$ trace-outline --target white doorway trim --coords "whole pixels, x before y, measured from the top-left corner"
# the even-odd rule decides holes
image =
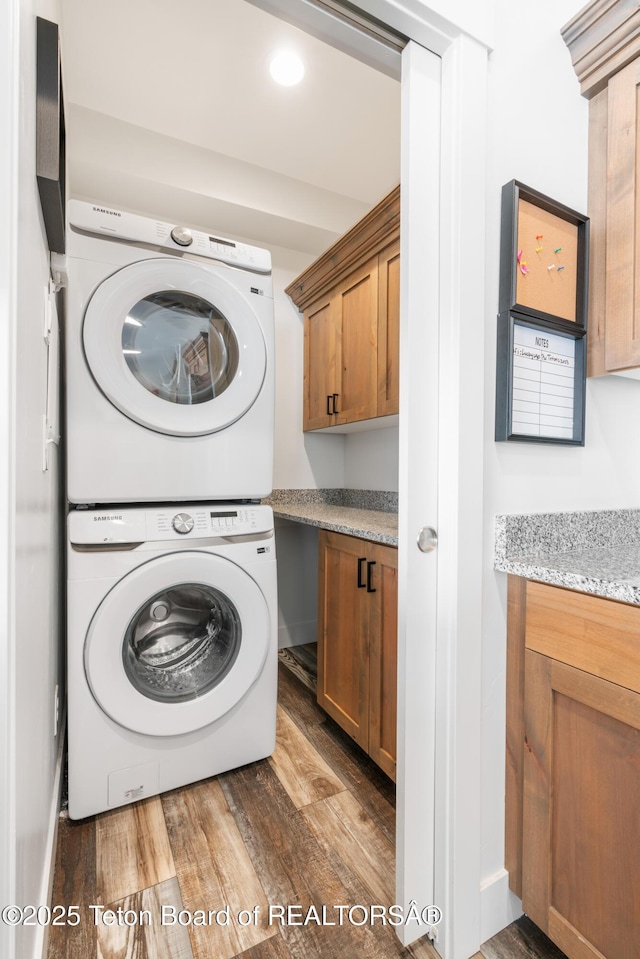
[[[0,462],[0,808],[0,903],[13,904],[16,893],[15,738],[15,701],[14,690],[15,652],[14,553],[15,491],[14,487],[15,443],[14,374],[17,273],[19,101],[20,89],[20,39],[19,34],[20,0],[9,0],[0,7],[0,138],[4,148],[0,152],[0,207],[3,211],[0,228],[0,381],[2,393],[0,400],[0,434],[3,452]],[[0,922],[0,954],[8,959],[15,957],[15,930],[7,924]]]
[[[438,905],[444,916],[437,928],[436,948],[445,959],[468,959],[480,946],[481,756],[481,633],[485,220],[487,72],[490,5],[432,1],[436,8],[447,7],[447,17],[421,0],[352,0],[351,5],[412,42],[402,55],[403,105],[401,252],[401,336],[404,340],[400,416],[399,634],[397,897],[400,904]],[[419,528],[430,524],[438,530],[439,544],[435,554],[419,554],[415,543]],[[306,0],[250,0],[264,8],[277,7],[299,17]],[[404,945],[424,934],[424,925],[413,923],[398,930]],[[322,38],[332,42],[329,17]]]
[[[418,918],[396,929],[404,945],[427,933],[421,911],[434,903],[436,708],[436,683],[437,597],[439,552],[421,553],[415,544],[420,527],[438,524],[439,333],[440,151],[441,59],[410,40],[402,55],[401,179],[401,265],[399,486],[398,599],[398,707],[396,833],[396,900],[409,920],[417,910]]]
[[[481,633],[484,334],[486,131],[488,47],[416,0],[358,0],[357,7],[416,42],[403,55],[403,68],[416,67],[423,80],[415,84],[416,101],[409,106],[412,130],[403,129],[402,274],[417,267],[422,256],[426,298],[424,319],[433,346],[438,340],[438,354],[411,350],[403,361],[405,427],[400,426],[400,485],[399,588],[404,611],[399,624],[399,727],[397,877],[397,899],[406,908],[412,898],[424,903],[427,895],[443,912],[435,946],[445,959],[467,959],[480,948],[481,850]],[[423,134],[425,125],[438,123],[427,57],[416,48],[419,43],[440,56],[440,130],[434,129],[430,147],[439,153],[435,161]],[[420,395],[420,379],[437,383],[435,418],[420,428],[421,411],[405,404]],[[435,525],[440,539],[436,554],[419,555],[414,542],[422,525]],[[415,924],[400,930],[405,945],[425,932]],[[435,577],[435,607],[424,615],[424,597],[431,601]],[[439,174],[439,208],[430,191]],[[416,241],[411,234],[423,219],[423,238]],[[415,309],[410,300],[401,309]],[[438,216],[435,240],[433,217]]]

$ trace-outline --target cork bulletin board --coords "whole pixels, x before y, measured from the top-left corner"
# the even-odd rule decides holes
[[[587,217],[514,180],[503,187],[502,198],[499,311],[514,310],[533,316],[568,322],[586,329],[588,238],[588,221]]]
[[[589,218],[514,180],[503,187],[496,387],[496,440],[584,446],[585,412],[587,287]]]
[[[516,270],[516,302],[535,311],[554,315],[572,322],[577,321],[578,243],[578,226],[521,198],[518,203]]]

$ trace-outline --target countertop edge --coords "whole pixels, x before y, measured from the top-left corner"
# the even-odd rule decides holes
[[[494,562],[494,569],[524,578],[585,593],[634,605],[640,605],[640,587],[559,570],[546,566],[512,560],[505,558]]]
[[[343,507],[323,506],[323,511],[330,515],[320,516],[312,506],[307,508],[295,503],[295,512],[287,508],[287,504],[273,504],[274,517],[308,525],[334,532],[342,533],[386,545],[397,547],[398,543],[397,531],[394,533],[386,529],[376,527],[377,512],[380,517],[392,517],[396,518],[396,514],[379,511],[365,510],[359,510],[355,507],[349,507],[349,512],[360,512],[366,515],[367,522],[360,525],[356,522],[345,521],[344,516],[339,515],[331,517],[330,512],[347,509]]]

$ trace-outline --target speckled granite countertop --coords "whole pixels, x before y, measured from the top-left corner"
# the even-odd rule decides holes
[[[640,606],[640,509],[496,516],[495,568],[518,576]]]
[[[272,506],[276,517],[315,526],[323,529],[355,536],[397,547],[398,539],[397,494],[375,491],[331,490],[276,490],[265,502]]]

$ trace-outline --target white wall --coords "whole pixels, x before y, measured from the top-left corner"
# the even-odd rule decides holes
[[[509,917],[503,863],[504,841],[504,752],[506,575],[492,571],[494,515],[501,513],[569,510],[640,505],[640,431],[634,427],[640,420],[640,383],[615,377],[588,381],[585,448],[547,447],[534,444],[494,443],[494,421],[496,316],[498,304],[498,270],[500,191],[503,183],[515,178],[580,211],[587,212],[587,102],[581,97],[568,52],[558,31],[584,4],[579,0],[545,0],[531,5],[496,0],[495,48],[490,60],[487,205],[486,418],[484,481],[485,552],[483,602],[483,689],[482,872],[487,888],[482,900],[485,937],[495,931],[495,923],[503,908],[505,923]]]
[[[9,753],[9,766],[1,771],[9,776],[8,810],[1,808],[3,868],[0,896],[3,903],[43,903],[47,901],[50,860],[57,809],[56,776],[57,741],[54,737],[54,685],[60,681],[59,585],[61,580],[58,509],[58,476],[55,459],[49,472],[42,470],[42,418],[46,408],[46,346],[43,338],[44,294],[48,279],[48,255],[42,226],[35,176],[35,65],[36,13],[54,21],[58,14],[57,0],[15,0],[2,6],[2,34],[14,42],[6,60],[11,69],[7,90],[14,90],[14,121],[0,113],[6,153],[0,170],[2,192],[11,197],[2,220],[0,251],[13,254],[3,265],[3,289],[11,288],[11,299],[3,299],[3,366],[8,363],[10,380],[3,376],[3,405],[10,417],[2,422],[2,461],[8,468],[8,491],[2,515],[8,569],[2,566],[3,618],[2,628],[3,700],[10,705],[9,723],[0,727],[3,740],[0,754]],[[12,959],[31,959],[40,953],[43,929],[20,927],[3,944],[3,954]]]
[[[394,427],[347,434],[345,438],[345,488],[352,489],[398,491],[398,463],[399,459],[398,428]]]
[[[306,434],[302,432],[303,410],[303,318],[283,289],[313,261],[314,257],[270,245],[273,268],[276,345],[276,393],[274,461],[274,488],[331,488],[344,486],[344,436],[320,433]]]
[[[277,518],[275,522],[278,565],[278,648],[317,642],[318,574],[318,530],[314,527]]]

